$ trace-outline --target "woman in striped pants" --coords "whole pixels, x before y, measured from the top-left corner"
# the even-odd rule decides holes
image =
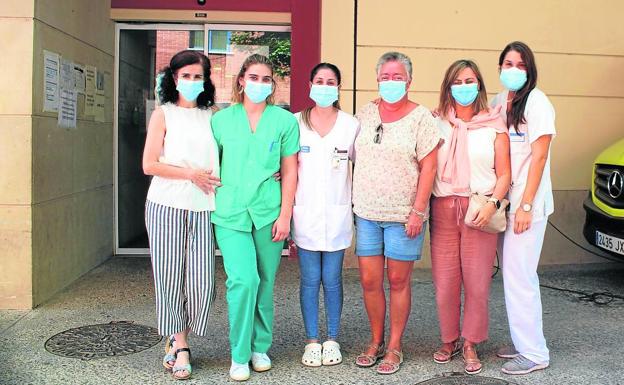
[[[143,158],[143,167],[145,174],[153,176],[147,196],[146,209],[146,223],[149,239],[155,289],[159,334],[172,337],[162,364],[171,371],[175,379],[188,379],[191,375],[191,355],[187,339],[190,330],[201,336],[207,333],[209,309],[214,297],[214,248],[210,214],[215,208],[214,186],[219,184],[219,167],[217,150],[210,123],[214,101],[215,88],[210,79],[210,64],[207,57],[197,51],[182,51],[173,56],[169,66],[165,69],[159,92],[163,105],[155,110],[150,120]]]

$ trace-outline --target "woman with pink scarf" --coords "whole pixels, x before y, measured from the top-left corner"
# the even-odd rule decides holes
[[[437,175],[434,184],[431,205],[431,240],[432,272],[439,318],[442,346],[433,354],[434,362],[441,364],[450,362],[453,357],[461,352],[466,374],[478,374],[482,369],[475,345],[488,339],[488,305],[492,266],[495,259],[498,235],[482,231],[496,211],[509,188],[511,178],[509,144],[506,126],[500,115],[500,108],[488,109],[486,89],[481,74],[475,63],[469,60],[458,60],[449,67],[442,84],[438,109],[440,133],[444,141],[439,148]],[[487,203],[471,218],[465,218],[471,193],[479,193],[489,197]],[[464,315],[460,326],[462,283],[464,291]]]

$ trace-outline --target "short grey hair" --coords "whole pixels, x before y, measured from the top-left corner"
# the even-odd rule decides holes
[[[388,52],[382,55],[379,59],[376,66],[376,70],[378,77],[382,66],[386,63],[395,61],[403,64],[408,75],[408,80],[412,80],[412,63],[410,58],[406,55],[402,53],[392,51],[394,52]]]

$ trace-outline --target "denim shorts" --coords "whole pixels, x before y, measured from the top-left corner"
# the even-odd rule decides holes
[[[409,238],[405,231],[405,224],[398,222],[375,221],[362,218],[356,215],[355,218],[356,240],[356,255],[361,257],[383,255],[390,259],[402,261],[413,261],[420,260],[426,226],[426,221],[423,225],[421,232],[414,238]]]

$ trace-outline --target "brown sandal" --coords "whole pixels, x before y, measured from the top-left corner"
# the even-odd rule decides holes
[[[473,345],[465,345],[462,349],[462,357],[465,364],[464,367],[466,374],[472,375],[480,373],[482,370],[482,365],[480,360],[478,357],[476,349]],[[467,352],[474,353],[474,358],[467,358]]]
[[[380,344],[368,344],[366,351],[362,353],[356,358],[355,363],[357,366],[365,368],[374,366],[378,360],[383,357],[385,353],[385,349],[384,342]],[[367,354],[367,350],[375,349],[375,355]]]
[[[387,375],[396,373],[400,368],[400,366],[403,362],[403,353],[399,351],[392,349],[388,349],[386,354],[390,353],[394,355],[399,358],[399,362],[394,362],[386,359],[382,359],[376,370],[378,374]]]
[[[454,356],[458,355],[461,351],[461,343],[459,339],[449,343],[453,345],[452,350],[448,350],[444,345],[435,352],[433,354],[433,359],[435,363],[441,364],[445,364],[451,361]]]

